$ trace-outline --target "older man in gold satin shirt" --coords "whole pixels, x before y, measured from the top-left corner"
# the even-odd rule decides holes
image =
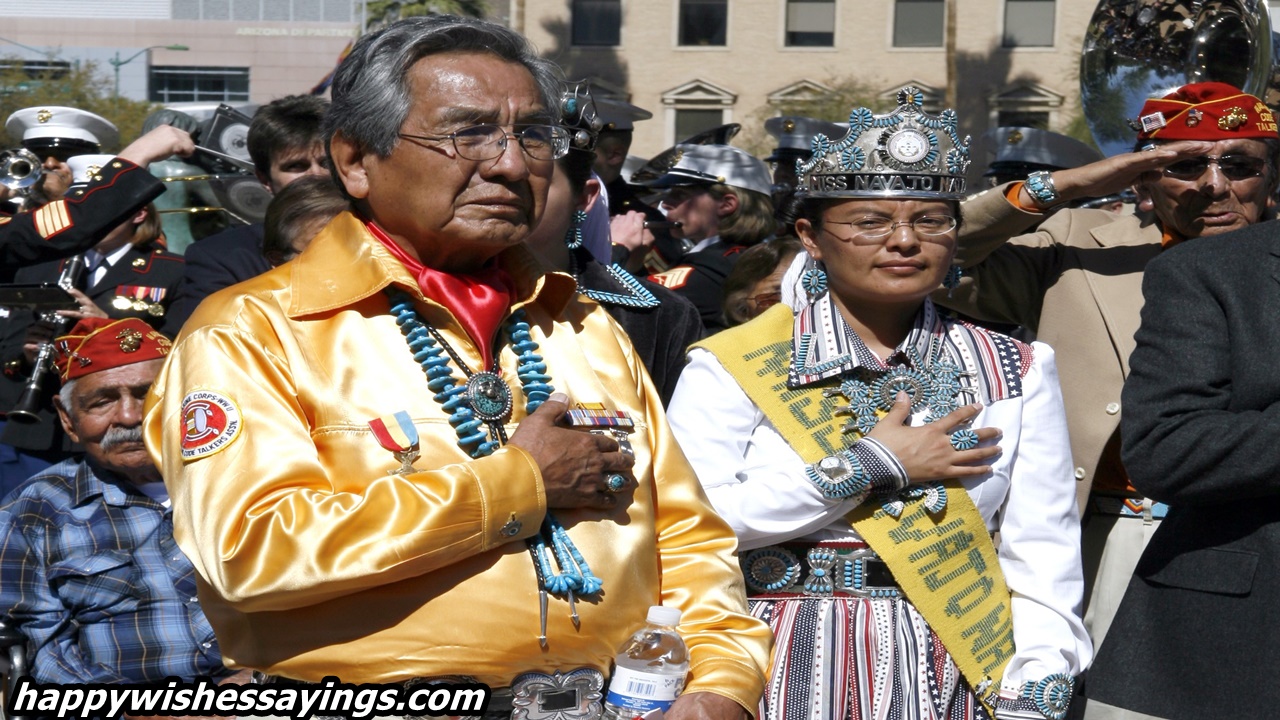
[[[568,146],[558,120],[556,73],[519,36],[491,23],[436,16],[408,19],[361,38],[337,72],[327,130],[335,175],[353,201],[353,212],[337,217],[295,261],[208,298],[185,327],[150,399],[144,432],[174,498],[175,535],[199,572],[201,600],[228,662],[286,678],[368,683],[463,675],[500,689],[527,672],[609,671],[612,655],[656,603],[680,608],[691,664],[686,690],[667,713],[669,718],[744,718],[757,707],[771,638],[765,625],[747,615],[732,533],[712,510],[668,429],[658,396],[620,328],[566,276],[547,273],[520,244],[543,210],[555,157]]]

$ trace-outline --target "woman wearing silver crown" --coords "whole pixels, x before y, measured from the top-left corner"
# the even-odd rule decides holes
[[[883,115],[855,108],[845,138],[815,137],[813,159],[799,166],[801,218],[795,225],[811,261],[795,308],[780,303],[757,319],[695,345],[668,413],[673,429],[715,506],[736,530],[753,612],[770,623],[777,638],[770,681],[762,705],[762,718],[874,718],[1065,718],[1076,677],[1091,660],[1092,648],[1078,615],[1082,594],[1078,519],[1064,412],[1051,348],[1037,342],[1031,345],[940,315],[927,297],[940,285],[957,279],[952,266],[969,149],[956,133],[956,113],[925,114],[918,89],[904,88],[896,111]]]

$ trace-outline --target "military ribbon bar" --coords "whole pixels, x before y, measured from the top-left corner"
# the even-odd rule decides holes
[[[580,428],[599,428],[616,427],[630,430],[634,428],[634,420],[624,411],[615,411],[600,409],[579,408],[568,410],[566,414],[568,423],[571,427]]]
[[[418,445],[419,441],[418,432],[409,415],[406,411],[398,411],[394,415],[381,417],[368,421],[368,425],[381,446],[385,449],[394,453],[405,452]]]
[[[117,287],[116,294],[120,296],[125,296],[137,300],[149,300],[153,303],[158,303],[163,299],[166,293],[166,289],[162,287],[141,286],[129,285],[122,285]]]

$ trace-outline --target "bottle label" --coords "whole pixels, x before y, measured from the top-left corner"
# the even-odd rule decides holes
[[[655,710],[667,711],[682,690],[685,682],[685,676],[642,672],[623,667],[616,667],[610,682],[606,702],[625,711],[623,717],[628,719]]]

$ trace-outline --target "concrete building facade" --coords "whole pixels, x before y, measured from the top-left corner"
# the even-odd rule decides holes
[[[887,99],[906,83],[923,88],[933,107],[940,107],[947,85],[944,0],[507,0],[512,26],[526,35],[573,78],[585,78],[653,112],[654,119],[636,124],[633,152],[647,157],[699,128],[726,122],[744,123],[743,139],[750,137],[764,117],[851,80]],[[1027,124],[1063,132],[1079,111],[1078,65],[1083,38],[1097,0],[955,0],[957,107],[964,131],[976,137],[996,124]]]
[[[762,119],[851,81],[887,100],[905,83],[922,87],[934,108],[940,107],[947,84],[943,0],[489,0],[490,16],[525,34],[548,56],[563,64],[569,78],[588,78],[600,89],[653,111],[655,119],[637,124],[633,153],[650,156],[692,132],[726,122],[744,123],[743,139],[763,139]],[[265,102],[283,95],[308,92],[332,70],[341,52],[362,27],[364,0],[40,0],[0,0],[5,27],[0,43],[0,57],[94,63],[109,79],[117,73],[120,95],[159,102]],[[1097,0],[956,0],[956,86],[962,129],[976,137],[992,125],[1018,123],[1063,131],[1079,111],[1077,70],[1081,43]],[[186,52],[154,46],[188,46]]]
[[[344,47],[358,35],[362,4],[351,0],[40,0],[0,0],[0,17],[4,18],[0,59],[68,63],[92,62],[112,83],[117,76],[120,96],[163,103],[186,102],[265,102],[284,95],[308,92],[333,69]],[[174,45],[186,46],[186,51],[165,49]]]

